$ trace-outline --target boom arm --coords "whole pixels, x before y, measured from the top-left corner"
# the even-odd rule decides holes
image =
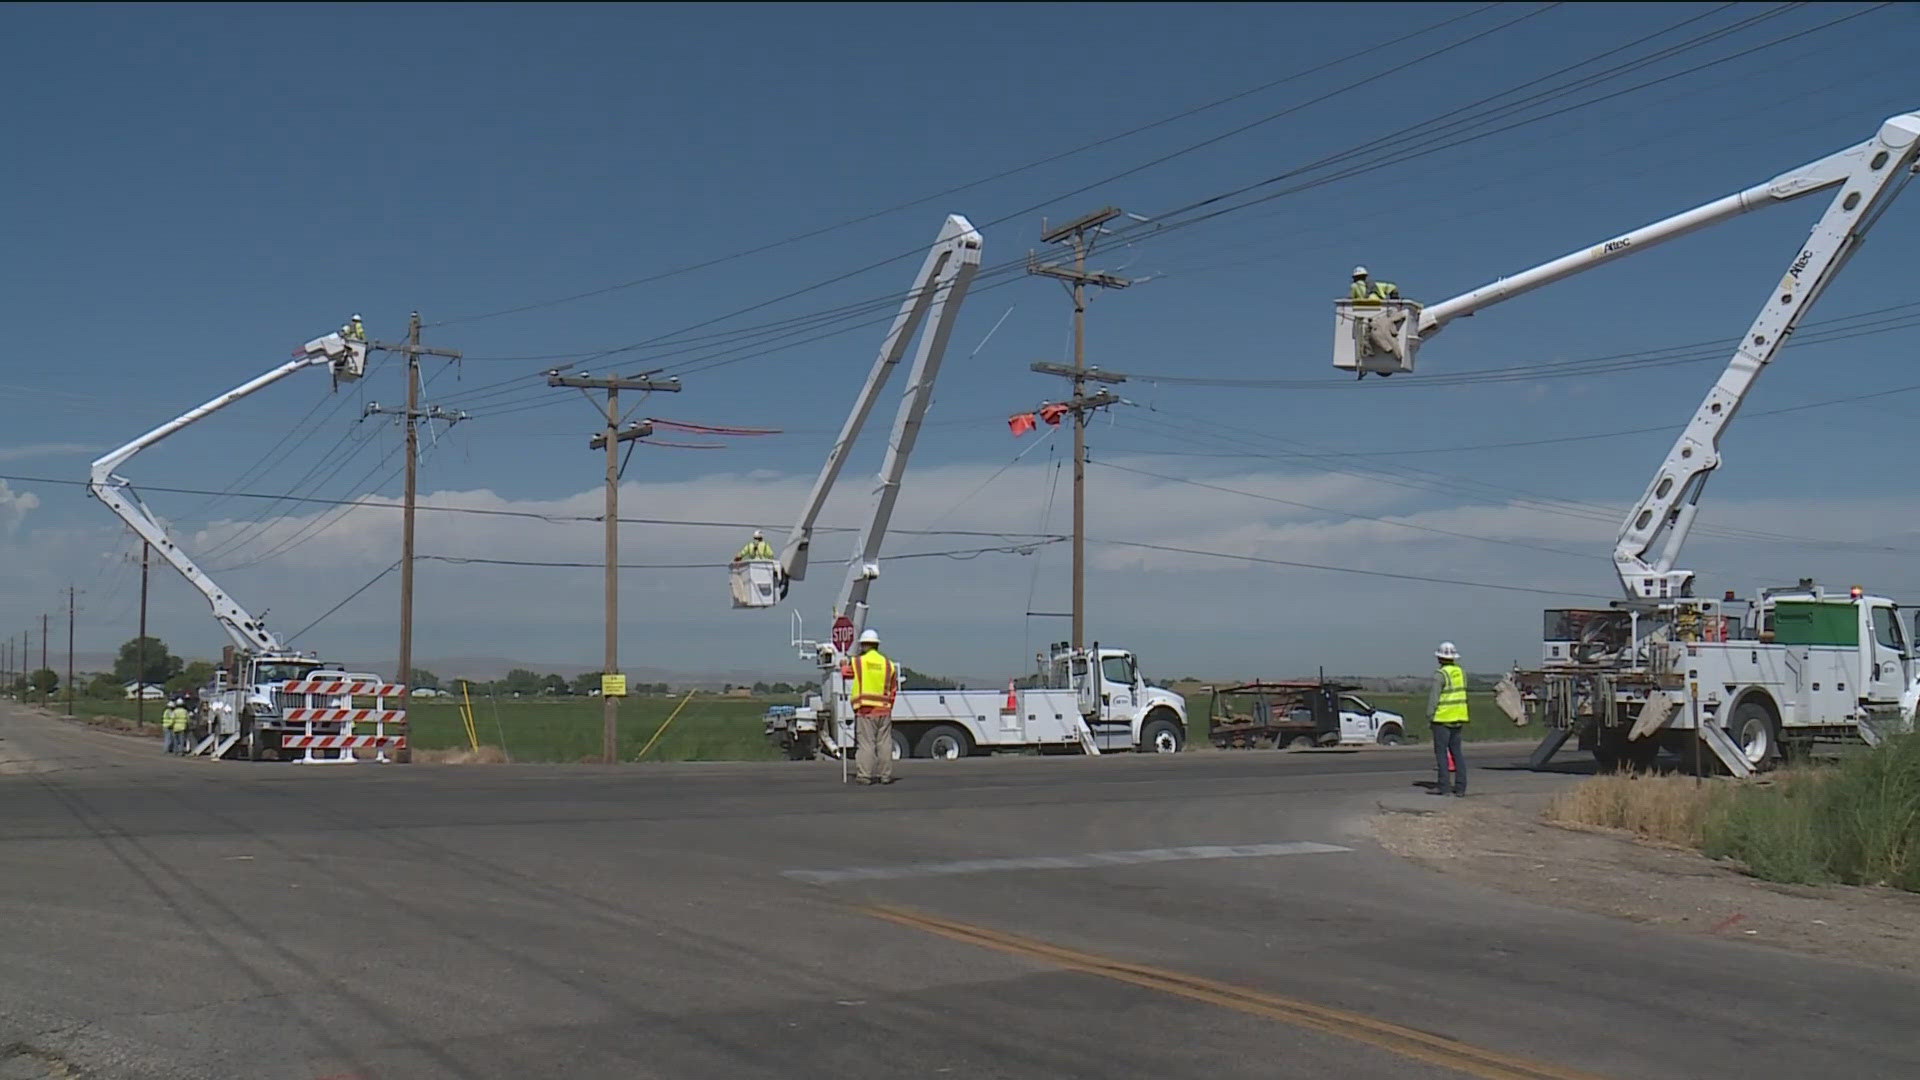
[[[801,516],[788,537],[781,556],[783,575],[796,581],[805,577],[814,526],[850,450],[917,330],[925,323],[877,482],[873,510],[862,532],[833,610],[854,620],[856,633],[864,628],[867,592],[878,571],[878,557],[897,497],[900,483],[918,435],[954,323],[981,260],[983,239],[965,217],[949,215],[881,345],[881,350],[817,478]]]
[[[284,644],[228,595],[173,542],[162,525],[132,492],[128,481],[113,472],[135,454],[199,420],[298,371],[314,366],[331,365],[336,381],[358,379],[365,371],[366,343],[345,340],[337,333],[306,343],[289,362],[211,400],[91,463],[89,490],[167,560],[209,600],[215,619],[241,649],[259,653],[284,652]]]
[[[1356,356],[1349,366],[1378,371],[1410,370],[1419,344],[1453,319],[1753,209],[1839,186],[1839,191],[1742,339],[1727,365],[1621,527],[1613,558],[1627,595],[1641,600],[1689,595],[1694,574],[1672,568],[1695,517],[1706,479],[1720,464],[1718,441],[1762,372],[1912,174],[1920,144],[1920,111],[1888,118],[1875,137],[1746,190],[1422,309],[1401,328],[1398,356]]]

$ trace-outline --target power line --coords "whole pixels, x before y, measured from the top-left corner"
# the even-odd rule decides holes
[[[1169,234],[1176,230],[1181,229],[1287,195],[1307,190],[1424,155],[1476,140],[1552,116],[1556,116],[1675,78],[1691,74],[1832,26],[1867,12],[1862,11],[1830,21],[1820,26],[1737,53],[1698,65],[1649,82],[1638,84],[1623,91],[1581,102],[1557,111],[1449,142],[1430,140],[1426,148],[1414,151],[1399,151],[1399,156],[1357,166],[1332,176],[1315,180],[1183,221],[1162,221],[1115,231],[1114,236],[1131,241],[1137,236],[1140,242]],[[856,327],[846,327],[810,337],[787,341],[781,344],[742,353],[738,345],[723,346],[719,352],[703,357],[693,357],[668,365],[668,369],[691,373],[746,359],[756,358],[845,332]],[[630,351],[653,346],[669,349],[682,347],[686,342],[680,340],[688,331],[701,328],[836,282],[886,263],[874,264],[755,305],[687,327],[680,331],[609,351]],[[1191,204],[1174,213],[1180,213],[1296,176],[1367,152],[1382,140],[1376,140],[1244,187]],[[1656,59],[1667,59],[1681,51],[1699,47],[1734,31],[1745,29],[1763,19],[1774,17],[1795,5],[1783,6],[1743,20],[1732,27],[1714,31],[1664,51]],[[1565,92],[1564,88],[1559,91],[1537,94],[1530,98],[1501,107],[1502,111],[1541,103]],[[781,324],[775,323],[759,328],[744,328],[738,332],[740,336],[763,335],[777,332]],[[846,306],[850,310],[895,303],[899,299],[896,295]],[[820,320],[835,316],[833,311],[796,316],[786,321],[801,325],[807,320]],[[1014,269],[1017,264],[1010,263],[982,270],[982,278],[991,277]],[[995,224],[1049,204],[1041,203],[988,223]],[[1590,58],[1554,73],[1561,74],[1593,62]],[[1421,125],[1415,125],[1402,131],[1416,131]],[[1603,73],[1605,78],[1614,78],[1616,73]],[[983,291],[983,286],[976,284],[975,293]],[[1514,92],[1515,87],[1494,98]],[[1536,79],[1520,86],[1526,86],[1541,80]],[[1443,119],[1454,114],[1449,113],[1435,119]],[[656,362],[662,358],[655,356],[649,362]],[[1689,18],[1677,26],[1693,21]],[[723,355],[729,351],[735,352],[730,356]],[[1390,71],[1376,77],[1394,73]],[[874,321],[886,321],[884,317]]]
[[[1343,87],[1220,136],[1216,136],[1072,190],[1022,208],[985,223],[982,228],[992,227],[1031,213],[1060,200],[1078,195],[1202,148],[1264,122],[1281,117],[1406,70],[1422,62],[1501,31],[1561,5],[1556,3],[1527,13],[1354,82]],[[689,333],[823,288],[919,254],[917,248],[824,279],[793,291],[641,341],[611,348],[584,359],[592,360],[643,349],[651,346],[676,347],[683,344]],[[848,306],[852,308],[895,305],[902,298],[896,293]],[[982,270],[982,276],[990,276],[1023,264],[1017,263]],[[1334,63],[1343,62],[1374,52],[1386,46],[1372,46]],[[1431,28],[1391,40],[1390,46],[1430,32]],[[818,318],[827,313],[794,317],[800,319]]]
[[[562,305],[672,278],[786,246],[909,209],[1074,156],[1182,120],[1427,35],[1500,6],[1487,3],[1461,15],[1457,15],[1348,54],[1174,114],[941,191],[781,239],[628,281],[544,301],[537,301],[485,313],[457,317],[426,325],[443,326],[473,322]],[[523,359],[569,359],[603,354],[574,353]],[[1239,132],[1241,128],[1198,145],[1193,150]],[[915,254],[910,251],[887,262]],[[1541,11],[1561,5],[1551,4]]]
[[[985,554],[1030,554],[1039,548],[1066,541],[1065,536],[1047,536],[1022,543],[985,546],[973,548],[904,553],[885,556],[887,562],[934,558],[944,558],[967,561]],[[436,555],[416,555],[418,559],[457,564],[544,568],[604,569],[604,562],[564,560],[542,560]],[[658,570],[725,570],[731,566],[728,562],[708,563],[619,563],[619,569]]]
[[[396,560],[317,618],[288,637],[289,643],[297,639],[351,602],[400,566],[400,560]]]

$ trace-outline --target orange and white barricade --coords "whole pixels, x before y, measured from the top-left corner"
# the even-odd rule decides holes
[[[296,680],[284,684],[283,692],[305,696],[302,706],[288,708],[285,718],[290,723],[302,724],[302,734],[283,736],[282,747],[306,751],[297,764],[349,764],[355,761],[355,749],[374,749],[377,762],[388,762],[387,749],[406,749],[406,711],[385,708],[385,699],[401,695],[404,686],[351,677]],[[354,698],[373,698],[372,708],[353,707]],[[355,724],[371,724],[372,734],[355,733]],[[327,752],[333,756],[315,756],[315,751]],[[396,733],[389,733],[389,727],[401,729]]]

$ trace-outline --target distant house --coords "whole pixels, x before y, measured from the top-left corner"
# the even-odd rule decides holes
[[[737,697],[752,697],[752,687],[735,686],[726,691],[728,696]]]
[[[166,692],[162,685],[131,682],[124,685],[123,689],[125,700],[143,699],[148,700],[165,700]]]
[[[445,691],[432,687],[415,687],[410,692],[410,696],[415,697],[433,698],[447,696]]]

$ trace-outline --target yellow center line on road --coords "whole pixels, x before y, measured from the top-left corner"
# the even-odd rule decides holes
[[[1074,950],[1040,941],[892,906],[866,906],[859,910],[880,919],[966,943],[1032,959],[1108,979],[1275,1020],[1327,1034],[1358,1041],[1395,1054],[1485,1080],[1604,1080],[1594,1074],[1498,1052],[1353,1012],[1221,982]]]

